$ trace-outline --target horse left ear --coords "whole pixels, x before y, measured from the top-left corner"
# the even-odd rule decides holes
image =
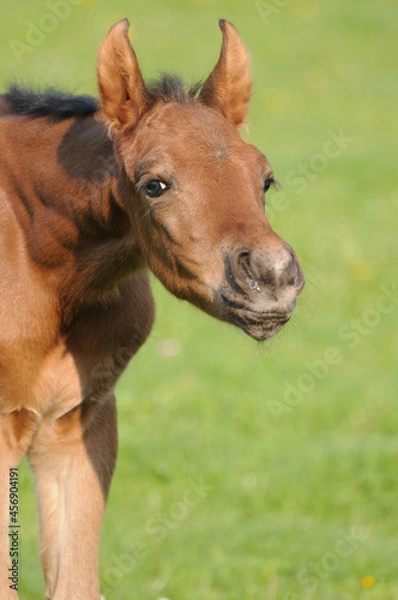
[[[129,22],[126,18],[114,25],[106,37],[99,51],[97,63],[97,74],[100,96],[101,108],[107,119],[117,130],[122,130],[135,124],[148,106],[148,95],[135,53],[129,42],[128,35]]]
[[[237,127],[243,124],[247,113],[251,92],[252,79],[250,71],[248,54],[235,27],[226,20],[220,20],[219,25],[223,35],[222,47],[218,62],[203,86],[199,95],[199,100],[204,104],[219,111]]]

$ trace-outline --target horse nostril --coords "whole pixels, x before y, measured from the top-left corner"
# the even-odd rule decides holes
[[[299,289],[299,293],[304,285],[304,278],[303,273],[296,255],[294,251],[289,246],[288,250],[290,257],[289,261],[285,268],[280,281],[281,284],[287,286],[293,286]]]
[[[250,252],[245,250],[237,253],[236,260],[236,265],[239,271],[247,276],[251,277],[250,256]]]
[[[275,274],[268,256],[260,250],[255,250],[251,251],[247,249],[240,249],[235,253],[234,262],[234,270],[236,279],[245,290],[254,290],[261,292],[267,286],[272,286],[276,284]]]
[[[261,291],[260,283],[262,278],[260,271],[259,273],[252,262],[252,254],[247,250],[242,250],[237,253],[236,260],[237,271],[241,279],[244,280],[249,289],[254,290]]]

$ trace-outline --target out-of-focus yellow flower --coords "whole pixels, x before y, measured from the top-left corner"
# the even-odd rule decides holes
[[[368,589],[374,586],[375,582],[376,581],[374,576],[370,575],[365,575],[361,580],[361,586],[366,589]]]

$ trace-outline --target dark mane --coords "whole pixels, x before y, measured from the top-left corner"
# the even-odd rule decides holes
[[[148,91],[153,102],[159,101],[164,103],[173,102],[184,105],[194,100],[202,84],[201,82],[197,82],[189,87],[185,85],[179,76],[172,74],[162,73],[158,79],[150,80],[147,86]]]
[[[28,88],[23,88],[15,84],[13,84],[5,95],[5,99],[8,105],[10,112],[14,114],[35,117],[48,116],[60,119],[65,119],[71,117],[87,116],[95,113],[99,107],[98,101],[93,97],[86,95],[80,95],[76,96],[72,94],[61,92],[52,88],[49,88],[40,92],[36,92]]]
[[[99,101],[88,95],[75,95],[57,90],[53,88],[48,88],[42,91],[36,91],[13,84],[5,95],[5,100],[12,114],[34,117],[41,117],[46,116],[58,119],[64,119],[72,117],[82,117],[91,115],[99,110]],[[157,79],[149,81],[147,88],[152,102],[175,102],[184,105],[194,100],[201,86],[201,81],[189,87],[184,84],[179,76],[171,74],[163,74]]]

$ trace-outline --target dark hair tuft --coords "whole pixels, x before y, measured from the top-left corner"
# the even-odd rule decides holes
[[[189,87],[185,86],[180,77],[174,74],[162,73],[158,79],[151,80],[147,85],[148,92],[153,102],[159,101],[164,103],[171,102],[175,102],[182,105],[192,102],[195,98],[202,84],[201,82],[197,82]]]
[[[28,88],[23,88],[15,84],[13,84],[5,95],[5,99],[8,105],[10,110],[13,114],[35,117],[49,116],[59,119],[65,119],[71,117],[82,117],[94,114],[99,109],[99,102],[94,98],[87,95],[80,95],[76,96],[72,94],[61,92],[52,88],[46,89],[40,92],[36,92]]]

